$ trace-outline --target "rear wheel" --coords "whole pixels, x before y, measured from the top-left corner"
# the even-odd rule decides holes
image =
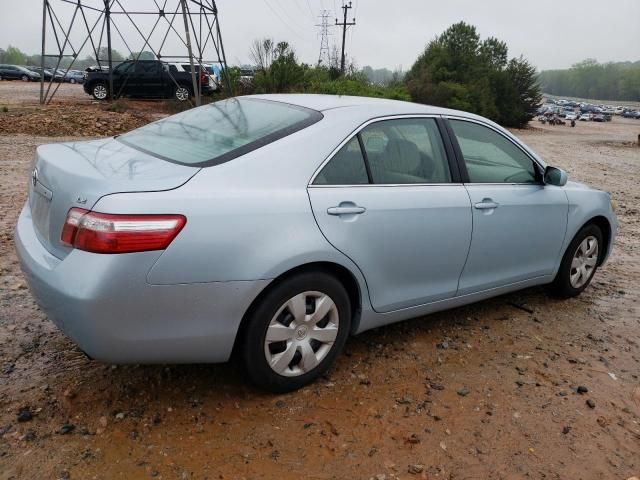
[[[601,230],[596,224],[589,224],[578,232],[565,252],[557,275],[550,287],[551,293],[562,298],[569,298],[579,295],[590,283],[597,269],[600,254],[603,247],[603,235]]]
[[[95,99],[100,100],[104,100],[106,99],[108,95],[108,91],[106,85],[102,83],[98,83],[93,86],[92,90],[92,94]]]
[[[251,380],[260,387],[273,392],[285,392],[297,389],[312,382],[326,371],[343,348],[350,330],[351,316],[349,297],[341,283],[334,277],[322,272],[310,272],[296,275],[277,284],[264,296],[250,315],[244,334],[241,354],[245,368]]]
[[[69,83],[74,84],[76,83],[76,80],[73,78],[72,77],[69,81]]]
[[[190,97],[190,91],[187,87],[180,85],[178,86],[177,86],[174,92],[174,97],[179,101],[187,101]]]

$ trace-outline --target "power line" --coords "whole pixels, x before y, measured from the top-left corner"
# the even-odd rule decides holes
[[[356,20],[354,16],[352,23],[347,21],[347,16],[348,10],[353,8],[351,0],[348,4],[344,4],[341,8],[343,9],[344,13],[344,17],[343,22],[338,22],[338,19],[335,20],[335,24],[343,27],[342,42],[341,65],[341,74],[344,74],[345,68],[345,50],[346,32],[348,27],[351,26],[356,25]]]
[[[263,1],[271,11],[282,23],[286,25],[289,30],[301,39],[307,41],[308,41],[308,38],[307,38],[302,35],[297,31],[288,23],[286,22],[267,0],[263,0]]]

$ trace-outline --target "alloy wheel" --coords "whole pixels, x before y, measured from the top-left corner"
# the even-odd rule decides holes
[[[102,100],[106,98],[107,96],[107,90],[105,86],[100,84],[101,85],[96,85],[93,90],[93,93],[96,99]]]
[[[306,291],[296,295],[288,300],[279,308],[267,327],[264,343],[264,351],[267,362],[274,372],[283,376],[292,377],[304,374],[314,369],[327,355],[331,350],[338,335],[339,325],[339,316],[338,309],[334,301],[326,294],[316,291]]]
[[[183,87],[178,87],[176,90],[175,94],[176,98],[180,101],[184,101],[188,100],[189,96],[189,91],[187,88]]]
[[[590,279],[594,272],[597,265],[599,249],[598,240],[595,236],[591,235],[585,238],[578,246],[572,260],[570,272],[570,283],[573,288],[578,289],[584,286]]]

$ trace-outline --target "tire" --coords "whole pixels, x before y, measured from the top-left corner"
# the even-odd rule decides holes
[[[174,98],[179,101],[183,102],[184,101],[188,101],[191,96],[191,92],[189,88],[185,86],[181,85],[177,85],[174,91]]]
[[[75,84],[76,82],[77,81],[73,78],[72,77],[69,81],[70,84]]]
[[[554,280],[549,286],[550,293],[561,298],[570,298],[579,295],[590,283],[598,267],[599,260],[603,247],[603,235],[601,230],[596,224],[588,224],[577,233],[564,254],[559,270]]]
[[[28,82],[30,80],[28,76],[27,75],[23,75],[22,74],[21,79],[24,82]]]
[[[351,308],[348,294],[343,286],[335,277],[323,272],[309,272],[296,275],[276,283],[250,312],[243,333],[240,353],[244,368],[253,383],[264,390],[279,393],[292,391],[310,383],[326,372],[343,348],[349,334],[351,325]],[[271,341],[267,336],[268,331],[273,335]]]
[[[91,87],[92,97],[93,95],[94,99],[102,101],[102,100],[106,100],[108,97],[108,89],[105,83],[97,83]]]

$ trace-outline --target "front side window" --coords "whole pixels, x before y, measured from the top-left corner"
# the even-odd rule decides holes
[[[360,132],[374,184],[404,184],[447,183],[451,182],[451,175],[441,136],[435,120],[431,118],[408,118],[404,119],[385,120],[368,125]]]
[[[201,167],[219,164],[240,156],[316,123],[323,118],[321,113],[310,109],[280,102],[253,98],[240,97],[223,100],[183,112],[147,125],[118,137],[117,140],[129,146],[174,163]]]
[[[451,119],[450,123],[460,147],[471,183],[537,183],[536,171],[532,159],[512,142],[492,129],[476,123]]]
[[[364,160],[357,136],[354,137],[338,151],[316,177],[314,181],[314,185],[356,185],[369,183]]]

